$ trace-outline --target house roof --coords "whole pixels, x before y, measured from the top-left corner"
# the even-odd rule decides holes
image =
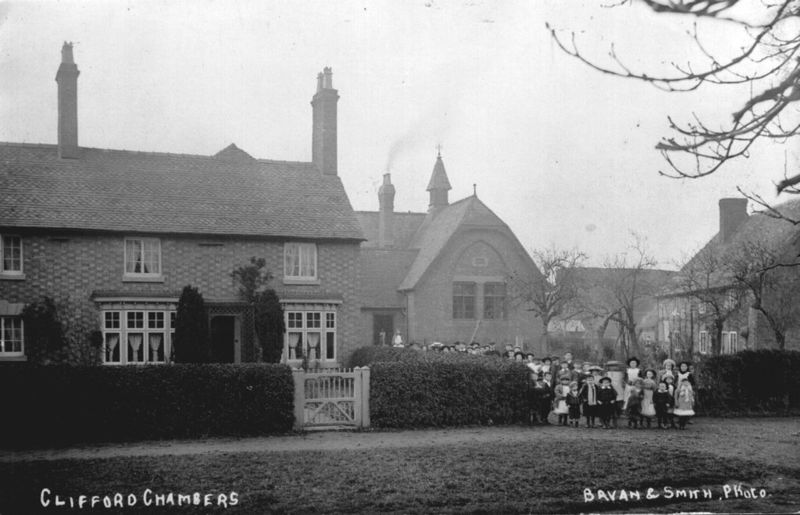
[[[361,255],[361,298],[365,307],[374,308],[404,308],[403,298],[397,288],[407,274],[417,254],[417,250],[377,249],[362,248]]]
[[[23,228],[48,228],[149,233],[174,233],[296,238],[362,240],[363,235],[339,177],[321,174],[312,163],[263,160],[256,159],[232,144],[215,156],[157,153],[81,148],[80,159],[60,159],[56,145],[0,144],[0,226]]]
[[[722,236],[718,231],[681,269],[685,272],[693,268],[704,271],[704,268],[713,267],[713,263],[704,265],[703,260],[711,256],[720,263],[724,262],[746,243],[757,243],[774,254],[776,260],[786,263],[794,263],[800,260],[800,227],[789,222],[757,211],[746,218],[727,241],[723,241]],[[778,212],[790,219],[800,220],[800,199],[793,199],[774,207]],[[711,273],[710,284],[724,288],[729,282],[728,273],[720,266],[717,270],[707,270]],[[681,281],[681,277],[676,277],[663,292],[665,296],[678,295],[686,291]]]
[[[418,229],[411,242],[410,247],[419,251],[407,275],[399,287],[400,290],[412,290],[460,227],[473,226],[486,227],[493,226],[507,229],[507,225],[482,202],[475,196],[471,196],[444,207],[434,214],[429,214]]]
[[[403,249],[408,248],[415,234],[426,217],[428,213],[415,213],[409,212],[405,213],[395,212],[393,215],[393,234],[394,248]],[[356,211],[355,215],[362,229],[366,241],[362,244],[362,248],[373,248],[379,246],[378,236],[379,212],[369,211]]]

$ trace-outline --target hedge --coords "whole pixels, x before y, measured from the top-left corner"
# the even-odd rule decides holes
[[[365,347],[355,351],[351,360],[353,366],[370,365],[370,417],[373,426],[387,428],[434,427],[468,425],[511,424],[527,421],[528,370],[524,365],[499,358],[452,353],[424,352],[418,350],[383,347]]]
[[[800,413],[800,351],[760,350],[747,350],[731,355],[724,355],[711,357],[697,364],[698,409],[701,414],[718,416],[743,415],[783,415]]]
[[[37,366],[21,364],[8,364],[0,368],[0,391],[5,392],[3,403],[4,424],[0,424],[0,445],[7,447],[57,445],[85,442],[126,441],[147,439],[190,438],[210,436],[253,435],[288,431],[293,425],[293,380],[290,368],[284,365],[254,364],[243,365],[191,364],[162,366],[98,367]]]

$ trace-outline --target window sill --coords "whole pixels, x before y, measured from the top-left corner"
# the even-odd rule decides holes
[[[24,281],[26,278],[25,274],[0,273],[0,280],[19,281]]]
[[[321,283],[319,279],[312,279],[292,278],[288,278],[284,277],[282,281],[284,285],[320,285]]]
[[[0,362],[25,362],[28,360],[27,356],[23,355],[17,356],[6,356],[0,355]]]
[[[123,275],[122,282],[128,282],[151,283],[164,283],[165,279],[163,275],[151,276]]]

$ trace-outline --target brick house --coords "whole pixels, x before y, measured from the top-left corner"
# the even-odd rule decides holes
[[[720,353],[728,354],[747,349],[775,348],[776,344],[775,336],[763,314],[753,309],[753,294],[731,279],[728,264],[737,258],[737,253],[750,245],[773,256],[776,263],[787,265],[798,264],[800,256],[800,229],[789,222],[759,213],[747,214],[747,198],[724,198],[719,201],[720,230],[684,266],[673,284],[658,296],[658,341],[672,352],[688,355],[711,355],[717,335],[717,323],[721,325],[718,346]],[[780,278],[789,289],[781,288],[786,298],[769,297],[779,290],[773,287],[764,302],[778,302],[788,307],[797,306],[799,298],[788,280],[800,285],[800,266],[780,266],[773,272],[785,274]],[[787,319],[785,349],[800,349],[800,319],[793,321],[800,313],[784,315]],[[800,201],[794,200],[777,206],[778,211],[792,219],[800,218]],[[685,277],[702,276],[695,288],[691,288]]]
[[[522,307],[509,302],[506,289],[507,280],[511,274],[539,274],[529,255],[508,226],[475,195],[450,203],[447,195],[451,187],[440,154],[436,160],[427,189],[430,199],[428,212],[394,212],[395,189],[388,173],[383,176],[383,183],[379,190],[379,212],[358,211],[357,216],[367,240],[361,247],[361,333],[365,344],[390,344],[393,335],[399,332],[404,341],[425,344],[440,342],[522,343],[530,350],[539,349],[538,320]]]
[[[26,360],[25,328],[19,315],[25,304],[49,295],[66,308],[74,330],[103,332],[103,344],[97,361],[108,364],[162,363],[169,362],[176,306],[181,289],[186,285],[198,287],[208,305],[212,352],[217,362],[250,362],[260,358],[250,308],[240,299],[231,272],[248,263],[251,257],[264,258],[285,311],[286,325],[284,360],[296,364],[303,355],[318,360],[321,367],[340,364],[356,344],[360,312],[357,290],[361,229],[336,170],[337,91],[333,88],[330,68],[319,74],[313,99],[312,162],[292,162],[257,159],[232,144],[212,156],[125,151],[82,147],[78,143],[77,80],[79,74],[70,45],[65,43],[58,75],[58,144],[0,143],[0,226],[2,262],[0,273],[0,360]]]

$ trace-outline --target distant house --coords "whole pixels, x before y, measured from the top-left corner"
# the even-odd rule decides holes
[[[620,315],[616,312],[620,305],[620,300],[624,300],[634,308],[633,317],[636,325],[637,343],[642,344],[656,343],[656,316],[657,294],[675,273],[669,270],[621,268],[581,267],[574,270],[578,296],[565,314],[551,321],[548,329],[555,341],[561,340],[567,342],[583,341],[590,348],[598,348],[602,345],[616,345],[624,336],[620,325],[617,321]]]
[[[376,212],[356,212],[367,241],[362,245],[360,302],[362,306],[361,333],[365,337],[364,344],[388,344],[398,332],[404,342],[431,343],[435,341],[445,342],[518,343],[530,350],[538,349],[540,328],[538,320],[522,307],[508,301],[507,280],[511,274],[522,274],[528,277],[539,273],[529,255],[508,226],[475,195],[450,203],[447,192],[452,189],[440,154],[436,160],[427,189],[430,199],[428,212],[400,213],[394,211],[395,189],[386,173],[378,193],[380,209]]]
[[[181,289],[188,284],[198,287],[207,302],[213,354],[217,362],[254,362],[259,356],[251,310],[238,296],[231,272],[254,256],[264,258],[285,311],[286,330],[284,360],[296,364],[306,355],[323,366],[340,364],[357,342],[360,308],[357,290],[361,229],[338,175],[336,161],[337,94],[329,67],[319,76],[313,101],[312,162],[291,162],[257,159],[232,144],[212,156],[136,152],[82,147],[78,143],[77,72],[71,45],[64,44],[58,76],[58,144],[0,143],[0,253],[0,360],[25,360],[27,350],[20,313],[24,305],[45,296],[68,302],[72,327],[103,332],[99,362],[117,365],[169,362],[171,356],[176,306]]]
[[[772,273],[782,273],[780,281],[796,281],[800,285],[800,234],[800,228],[786,221],[759,213],[747,214],[747,198],[724,198],[719,201],[720,224],[718,232],[688,262],[670,286],[659,295],[659,318],[657,338],[664,346],[674,352],[703,355],[712,353],[717,338],[720,353],[727,354],[746,349],[774,348],[777,344],[774,334],[763,314],[753,309],[754,297],[750,291],[732,278],[731,264],[749,249],[754,260],[749,266],[758,266],[756,253],[769,254],[769,260],[780,265]],[[800,305],[800,292],[792,285],[783,285],[787,288],[767,287],[764,302],[784,305],[778,310],[786,325],[786,348],[800,348],[800,309],[793,312],[786,311]],[[777,210],[790,218],[800,218],[800,200],[793,200],[777,206]],[[784,298],[776,298],[777,290],[783,290]],[[685,279],[700,276],[702,280],[692,281]],[[717,337],[717,323],[721,329]]]

